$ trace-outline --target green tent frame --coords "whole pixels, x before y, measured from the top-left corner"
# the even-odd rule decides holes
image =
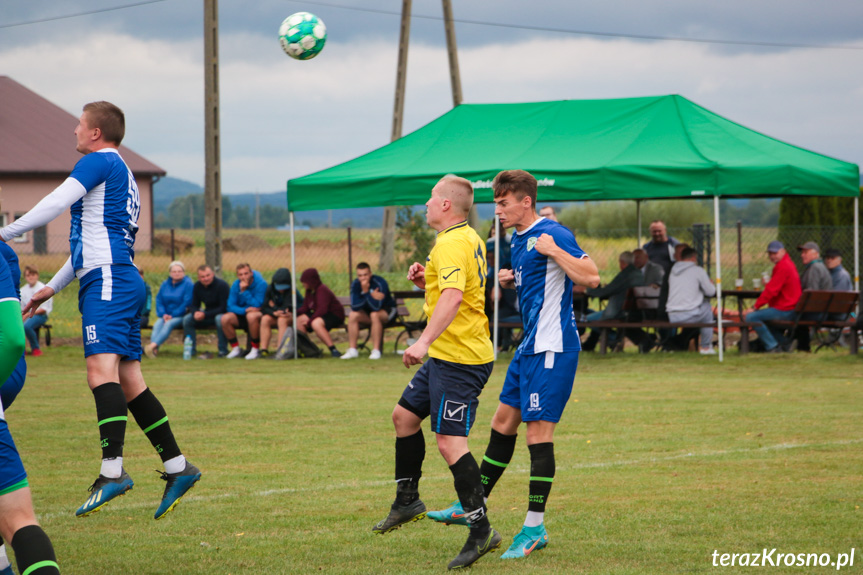
[[[855,197],[855,286],[859,290],[859,166],[779,141],[730,121],[678,95],[602,100],[575,100],[506,104],[463,104],[404,137],[358,158],[287,182],[287,200],[291,221],[292,272],[294,268],[293,212],[319,209],[424,204],[434,183],[451,172],[474,182],[476,202],[493,202],[491,180],[502,169],[522,168],[531,172],[539,180],[541,201],[643,200],[693,197],[714,199],[716,274],[721,317],[721,272],[719,268],[719,198],[740,197],[833,196]]]

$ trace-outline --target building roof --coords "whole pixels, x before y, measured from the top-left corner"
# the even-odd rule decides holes
[[[0,76],[0,175],[26,175],[43,176],[68,175],[81,156],[75,149],[75,141],[73,133],[79,119],[7,76]],[[141,176],[164,176],[166,171],[126,147],[121,145],[118,151],[134,174]]]

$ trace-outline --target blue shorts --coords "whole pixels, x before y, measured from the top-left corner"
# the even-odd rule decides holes
[[[146,298],[145,285],[136,268],[132,264],[104,266],[93,269],[80,279],[79,300],[79,310],[82,316],[82,335],[84,344],[85,356],[106,353],[120,355],[122,360],[140,360],[141,354],[140,323],[140,311]]]
[[[24,385],[27,371],[27,366],[23,353],[12,373],[0,388],[0,399],[5,410],[9,408]]]
[[[466,365],[433,358],[429,358],[420,368],[406,388],[398,403],[422,419],[431,415],[431,430],[439,434],[457,436],[468,436],[472,424],[475,420],[478,398],[488,380],[493,368],[493,362],[480,365]]]
[[[521,411],[522,421],[543,421],[558,422],[571,394],[577,368],[579,355],[579,351],[562,353],[547,352],[534,355],[523,355],[517,350],[509,366],[500,397],[500,402]]]
[[[20,457],[8,428],[6,421],[0,417],[0,495],[4,495],[27,486],[27,476]]]

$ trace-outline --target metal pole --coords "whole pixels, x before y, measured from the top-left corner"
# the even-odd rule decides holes
[[[352,231],[350,226],[348,226],[347,229],[348,256],[348,282],[349,290],[352,282],[352,272],[353,268],[352,259]]]
[[[410,23],[412,0],[403,0],[401,20],[399,50],[391,138],[391,142],[401,138],[402,130],[408,53],[410,29]],[[379,266],[382,271],[391,271],[394,261],[394,253],[396,206],[386,206],[384,212],[381,242],[380,261]]]
[[[859,219],[859,197],[854,197],[854,259],[855,291],[860,291],[860,257],[859,234],[859,228],[860,224]],[[861,302],[861,309],[863,309],[863,302]]]
[[[175,229],[171,227],[170,234],[170,240],[171,246],[170,250],[171,254],[171,261],[175,261],[176,260],[175,253]]]
[[[722,296],[721,273],[719,225],[720,215],[719,200],[719,196],[714,196],[714,217],[715,239],[716,278],[717,317],[718,335],[718,356],[719,362],[723,362],[724,351],[723,340],[723,317]]]
[[[495,233],[494,252],[495,258],[493,284],[494,287],[492,292],[494,297],[494,320],[493,324],[494,328],[493,340],[494,354],[495,359],[497,359],[498,351],[499,333],[499,302],[502,295],[498,277],[500,266],[500,245],[499,230],[500,232],[499,216],[495,213],[493,222]]]
[[[222,265],[222,227],[220,169],[219,83],[218,60],[218,0],[204,0],[204,66],[205,88],[205,191],[204,195],[205,211],[205,253],[206,263],[220,276]]]
[[[291,256],[291,271],[292,279],[291,290],[292,308],[293,312],[292,314],[293,344],[294,358],[298,360],[297,347],[297,300],[296,296],[297,290],[296,262],[295,257],[295,245],[294,222],[294,211],[289,212]]]
[[[739,219],[736,224],[737,230],[737,245],[738,267],[738,279],[743,279],[742,260],[742,223]]]
[[[642,244],[642,230],[641,207],[641,199],[637,200],[636,199],[637,216],[637,220],[638,244],[635,249],[641,248]]]

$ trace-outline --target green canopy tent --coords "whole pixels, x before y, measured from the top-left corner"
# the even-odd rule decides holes
[[[492,202],[491,179],[502,169],[525,168],[539,179],[541,201],[634,200],[713,196],[716,225],[717,283],[721,286],[719,263],[719,199],[731,197],[812,196],[847,196],[859,201],[859,166],[837,160],[773,139],[728,120],[680,96],[664,96],[605,100],[577,100],[508,104],[463,104],[399,140],[347,162],[288,182],[287,199],[292,223],[293,212],[319,209],[423,204],[436,181],[451,172],[474,182],[476,202]],[[855,219],[855,278],[859,278],[859,223]]]

